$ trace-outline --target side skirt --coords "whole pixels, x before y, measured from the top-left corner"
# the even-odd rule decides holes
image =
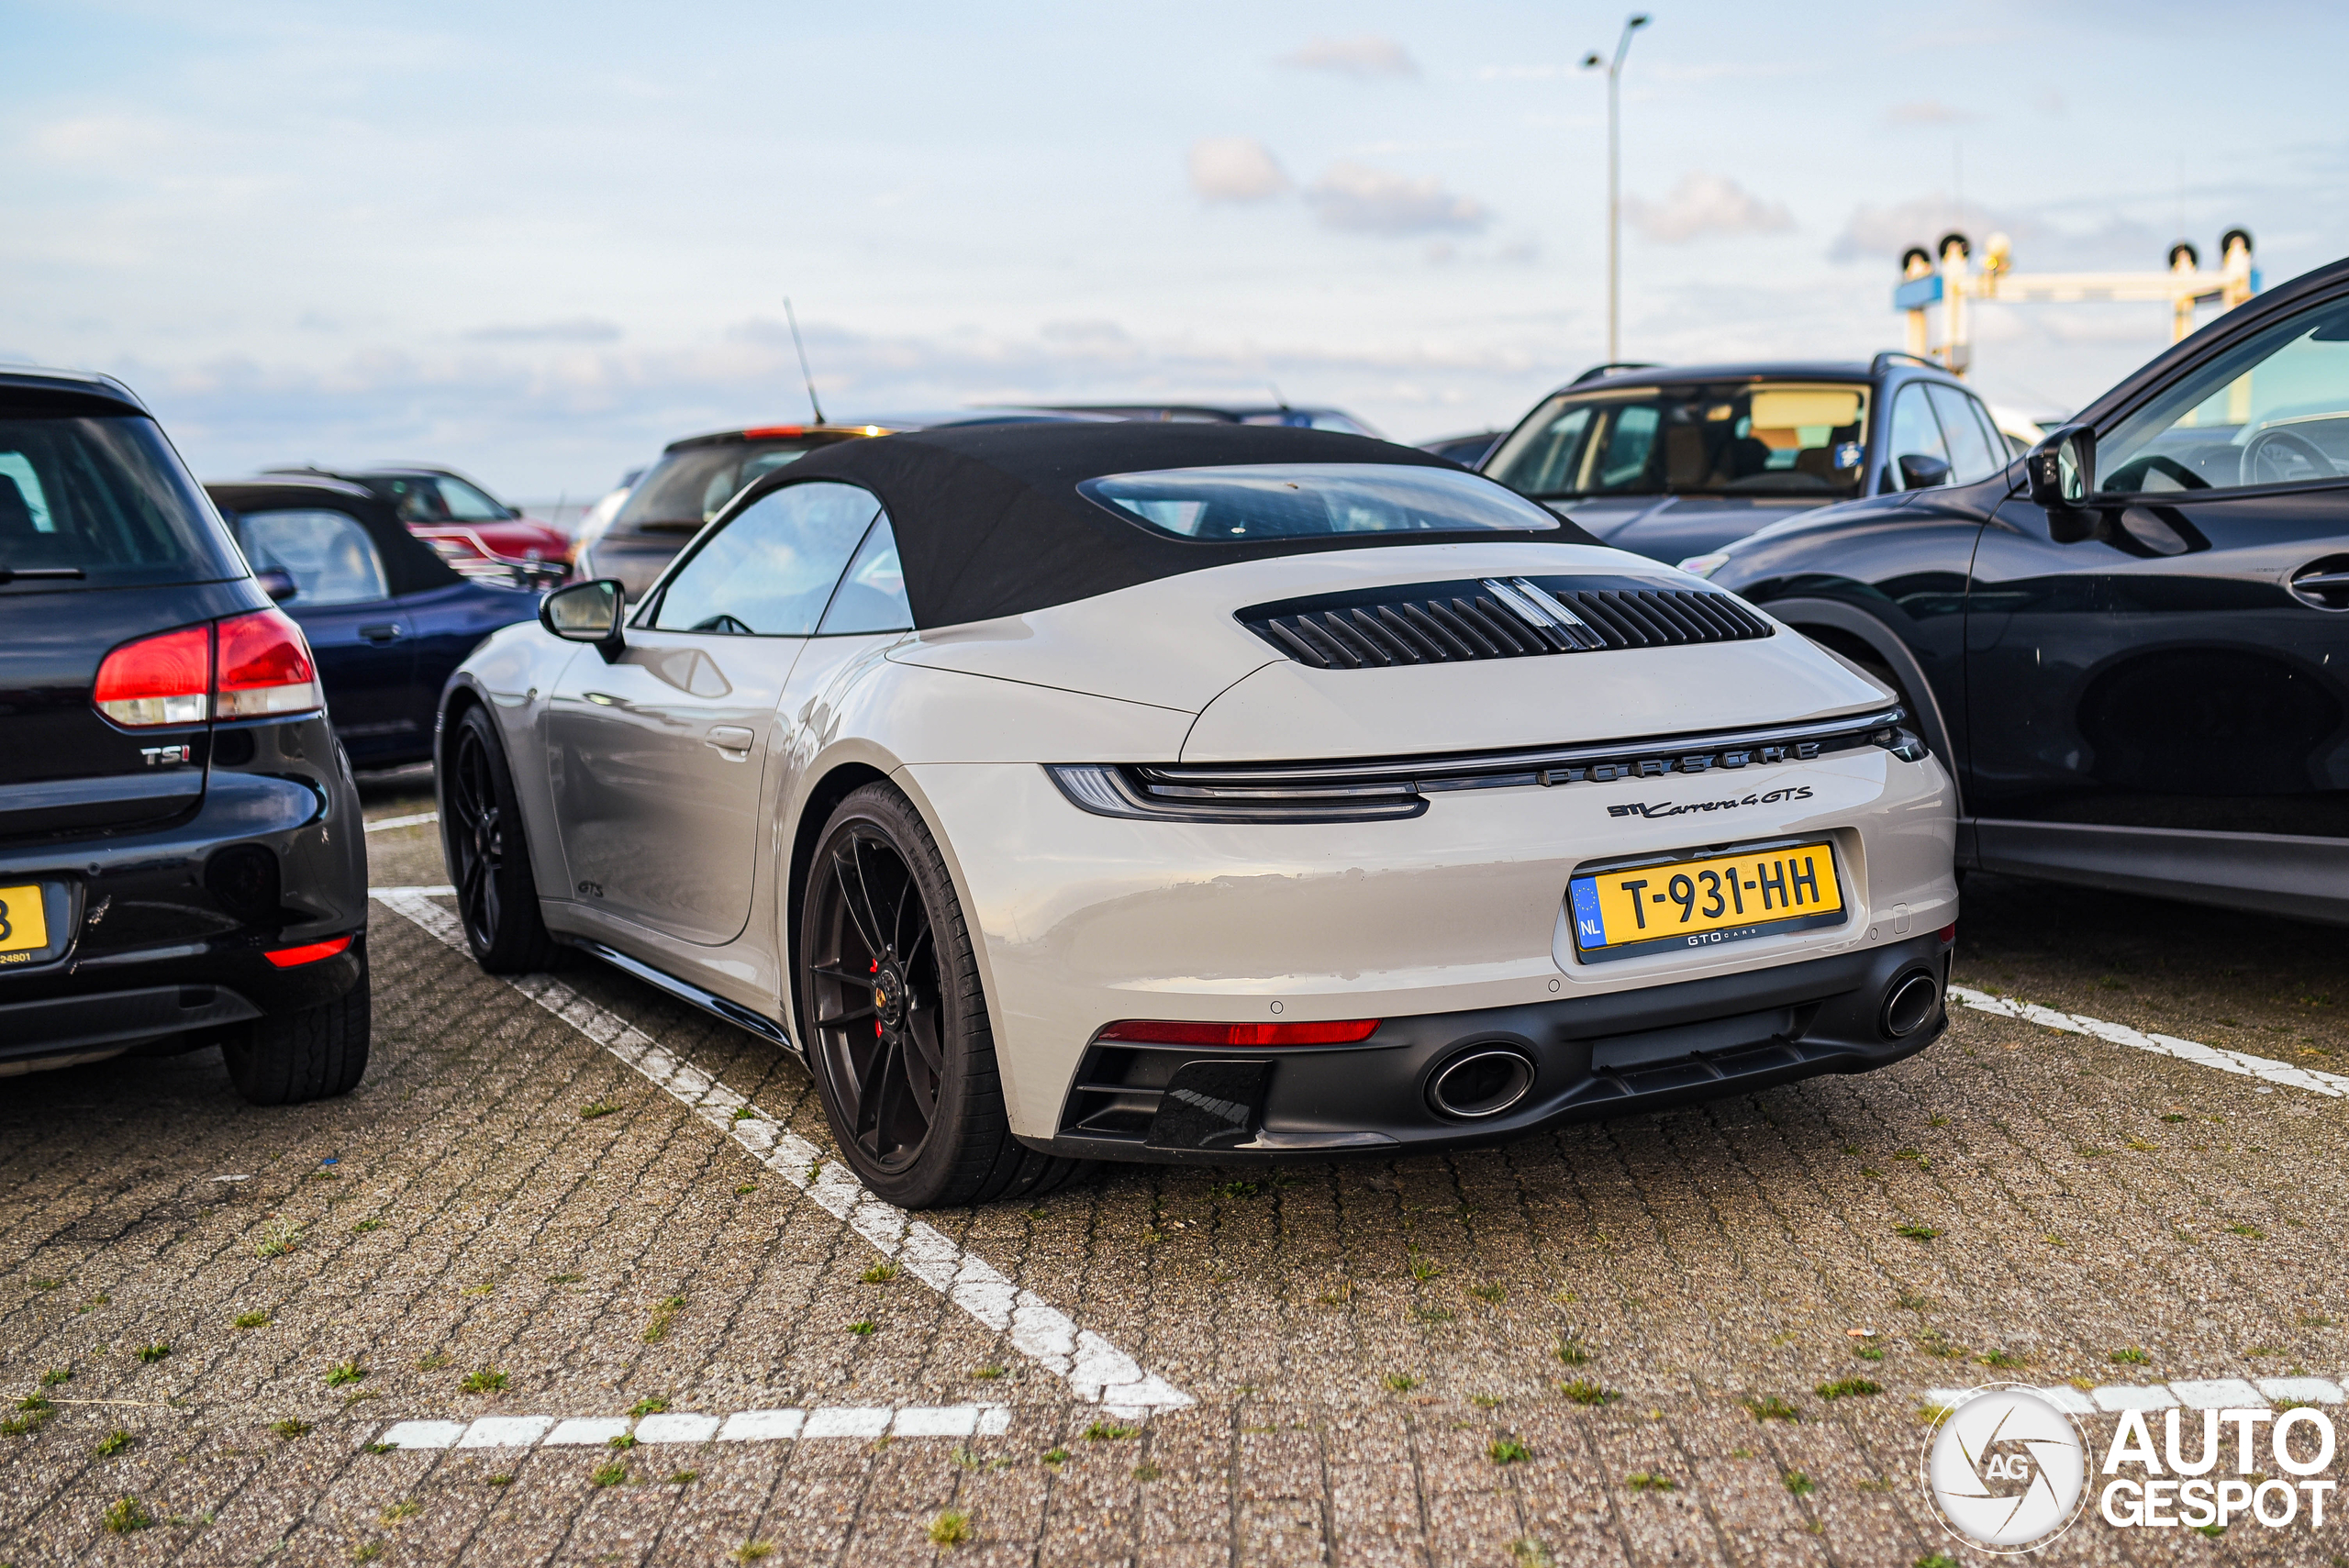
[[[2295,836],[2188,831],[2113,826],[1976,818],[1961,821],[1961,836],[1974,840],[1972,864],[1986,872],[2055,881],[2339,925],[2349,924],[2349,840]]]
[[[571,936],[565,940],[569,945],[591,954],[678,999],[765,1039],[804,1059],[783,1024],[740,1004],[686,982],[600,942]]]

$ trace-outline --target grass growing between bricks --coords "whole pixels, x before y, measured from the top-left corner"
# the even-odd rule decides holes
[[[658,1343],[666,1338],[674,1319],[685,1305],[685,1298],[682,1296],[674,1296],[662,1299],[655,1307],[641,1335],[644,1343]]]
[[[154,1522],[152,1518],[137,1499],[124,1496],[107,1507],[101,1517],[101,1522],[108,1532],[118,1536],[130,1534],[151,1527]]]

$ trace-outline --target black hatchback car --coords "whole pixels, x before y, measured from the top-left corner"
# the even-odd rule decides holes
[[[1984,405],[1945,371],[1907,354],[1887,351],[1867,364],[1816,362],[1677,367],[1603,364],[1545,398],[1485,456],[1479,471],[1563,513],[1606,543],[1676,565],[1796,515],[1842,500],[1947,483],[1970,483],[2002,469],[2014,453]],[[1918,421],[1944,426],[1952,434],[1940,457],[1904,465],[1887,456]]]
[[[1959,865],[2349,924],[2349,260],[2310,272],[2233,310],[2151,361],[2019,460],[1976,482],[1911,489],[1815,512],[1729,547],[1706,574],[1866,667],[1898,691],[1960,782]],[[1949,462],[1945,430],[1894,430],[1894,464]]]
[[[317,670],[301,630],[257,580],[146,408],[119,383],[70,373],[0,371],[0,1074],[219,1043],[235,1087],[254,1104],[282,1104],[347,1092],[362,1077],[370,1042],[363,833],[350,767],[328,725]]]

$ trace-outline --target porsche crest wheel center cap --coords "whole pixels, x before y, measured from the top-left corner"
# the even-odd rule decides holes
[[[907,990],[903,976],[892,966],[885,966],[874,975],[873,995],[876,1015],[885,1028],[894,1029],[903,1022],[907,1001]]]

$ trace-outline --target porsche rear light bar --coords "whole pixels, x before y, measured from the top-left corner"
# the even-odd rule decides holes
[[[125,728],[182,726],[220,719],[267,717],[316,711],[324,706],[314,662],[299,627],[280,609],[269,608],[141,639],[112,650],[100,663],[91,700],[104,716]]]
[[[1903,727],[1904,710],[1890,707],[1852,717],[1753,729],[1597,744],[1419,757],[1264,763],[1046,764],[1046,771],[1070,803],[1097,816],[1202,823],[1356,822],[1415,817],[1428,810],[1428,796],[1458,790],[1562,785],[1693,774],[1811,761],[1824,754],[1875,746],[1911,762],[1928,755],[1922,741]]]
[[[1102,1041],[1208,1046],[1259,1047],[1350,1044],[1367,1039],[1379,1026],[1380,1019],[1286,1023],[1207,1023],[1191,1021],[1129,1019],[1113,1023],[1097,1037]]]

